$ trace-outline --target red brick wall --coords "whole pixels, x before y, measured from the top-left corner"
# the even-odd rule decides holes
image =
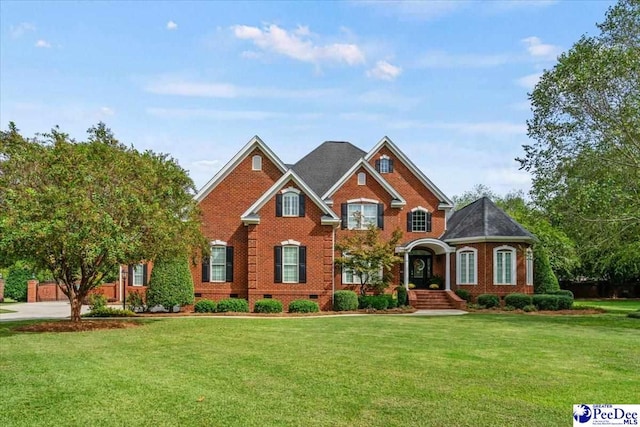
[[[533,294],[533,285],[526,285],[526,250],[530,245],[522,243],[496,242],[485,243],[461,244],[457,248],[468,247],[472,247],[477,249],[477,258],[478,270],[477,285],[457,285],[456,256],[455,252],[451,254],[451,277],[452,289],[464,289],[470,292],[474,296],[487,293],[503,296],[515,292]],[[493,252],[494,248],[506,245],[516,249],[516,285],[494,285],[493,256]]]
[[[241,298],[247,298],[248,268],[248,231],[240,219],[241,215],[268,189],[283,175],[269,158],[256,148],[243,159],[230,174],[223,179],[199,204],[202,212],[203,220],[202,230],[205,237],[209,240],[221,240],[234,247],[234,283],[220,283],[202,282],[202,267],[200,262],[191,268],[194,281],[196,293],[200,293],[202,298],[215,299],[227,298],[232,294],[236,294]],[[252,157],[257,154],[262,156],[262,171],[252,171]]]
[[[380,159],[380,156],[385,155],[393,160],[393,172],[389,173],[381,174],[386,181],[398,191],[407,202],[406,206],[399,212],[395,216],[396,223],[393,225],[400,227],[404,233],[404,241],[407,242],[417,239],[428,237],[433,238],[437,238],[443,234],[445,230],[445,211],[437,209],[440,202],[436,196],[428,189],[422,183],[385,145],[370,159],[370,164],[375,167],[375,161]],[[412,209],[421,206],[429,210],[432,214],[432,230],[430,233],[422,232],[407,232],[406,222],[407,214]]]
[[[254,226],[250,232],[250,242],[255,242],[255,251],[251,250],[249,258],[250,274],[249,289],[248,294],[251,308],[257,299],[262,299],[265,294],[271,294],[273,298],[281,300],[286,310],[289,302],[294,299],[309,299],[309,295],[318,295],[318,302],[323,310],[329,310],[332,291],[332,236],[333,226],[321,226],[321,218],[324,214],[318,206],[306,196],[305,217],[275,217],[275,195],[259,210],[260,224]],[[307,248],[307,282],[295,284],[279,283],[274,283],[274,247],[289,239],[297,241]],[[289,182],[282,187],[296,187],[293,183]]]

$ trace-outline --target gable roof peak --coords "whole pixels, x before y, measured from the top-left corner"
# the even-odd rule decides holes
[[[236,155],[207,182],[198,192],[194,197],[197,202],[202,201],[230,172],[256,148],[259,148],[266,157],[284,174],[289,169],[258,135],[254,135]]]

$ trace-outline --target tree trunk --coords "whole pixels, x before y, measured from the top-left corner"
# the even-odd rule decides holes
[[[78,293],[74,293],[70,299],[71,307],[71,322],[81,322],[81,313],[82,301],[83,297]]]

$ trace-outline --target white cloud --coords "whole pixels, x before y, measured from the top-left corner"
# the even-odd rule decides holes
[[[179,81],[164,81],[160,80],[149,84],[145,87],[145,91],[156,94],[167,95],[193,96],[200,97],[223,98],[234,98],[238,97],[238,91],[235,85],[223,83],[207,83]]]
[[[178,27],[177,23],[176,23],[172,20],[171,20],[167,22],[166,27],[167,30],[176,30]]]
[[[195,109],[181,108],[159,108],[154,107],[146,109],[147,114],[157,117],[168,119],[210,119],[223,121],[242,120],[264,120],[284,117],[283,113],[272,112],[268,111],[234,110]]]
[[[151,82],[143,88],[147,92],[162,95],[169,95],[210,98],[261,98],[284,99],[295,99],[299,98],[310,99],[324,98],[337,95],[338,91],[334,89],[285,89],[270,87],[242,87],[227,83],[187,81],[189,80],[166,78],[160,78]]]
[[[105,116],[113,116],[115,113],[115,111],[108,107],[104,106],[100,108],[100,113]]]
[[[386,61],[382,60],[376,63],[375,67],[367,71],[367,76],[370,77],[383,80],[394,80],[402,73],[402,68],[393,65]]]
[[[555,45],[542,43],[541,39],[535,36],[531,36],[521,40],[525,45],[529,54],[533,57],[543,59],[554,59],[563,51],[560,47]]]
[[[425,122],[418,120],[389,120],[389,127],[397,129],[426,129],[447,130],[466,135],[499,136],[526,135],[526,125],[522,123],[503,122],[499,121],[483,122]]]
[[[522,87],[523,87],[529,90],[533,89],[538,82],[542,75],[542,73],[533,73],[520,78],[516,80],[516,83]]]
[[[507,63],[512,59],[509,55],[503,54],[452,54],[442,51],[429,51],[420,58],[417,62],[417,66],[423,68],[478,68],[493,67],[503,65]]]
[[[257,27],[238,25],[232,27],[233,33],[239,39],[252,41],[254,45],[266,52],[271,52],[292,58],[299,61],[317,64],[324,62],[336,62],[354,65],[364,63],[365,59],[364,53],[356,44],[348,43],[336,43],[320,45],[313,42],[309,28],[300,26],[291,32],[272,24],[261,29]]]
[[[51,48],[51,44],[47,41],[42,39],[40,39],[35,43],[35,47],[40,48]]]
[[[24,22],[14,26],[10,26],[9,32],[11,37],[14,38],[19,38],[28,32],[36,31],[36,28],[34,24]]]

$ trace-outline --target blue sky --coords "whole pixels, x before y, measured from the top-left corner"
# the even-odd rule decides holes
[[[103,120],[121,141],[139,148],[170,153],[190,174],[199,189],[254,135],[258,135],[287,163],[293,163],[325,140],[347,140],[368,151],[386,134],[450,197],[482,183],[503,194],[513,189],[529,190],[530,178],[514,160],[527,142],[525,121],[531,116],[527,96],[543,70],[553,67],[556,55],[568,49],[583,34],[595,34],[611,1],[557,1],[306,2],[16,2],[0,1],[0,121],[4,130],[12,120],[27,137],[57,125],[76,139],[83,139],[87,128]]]

